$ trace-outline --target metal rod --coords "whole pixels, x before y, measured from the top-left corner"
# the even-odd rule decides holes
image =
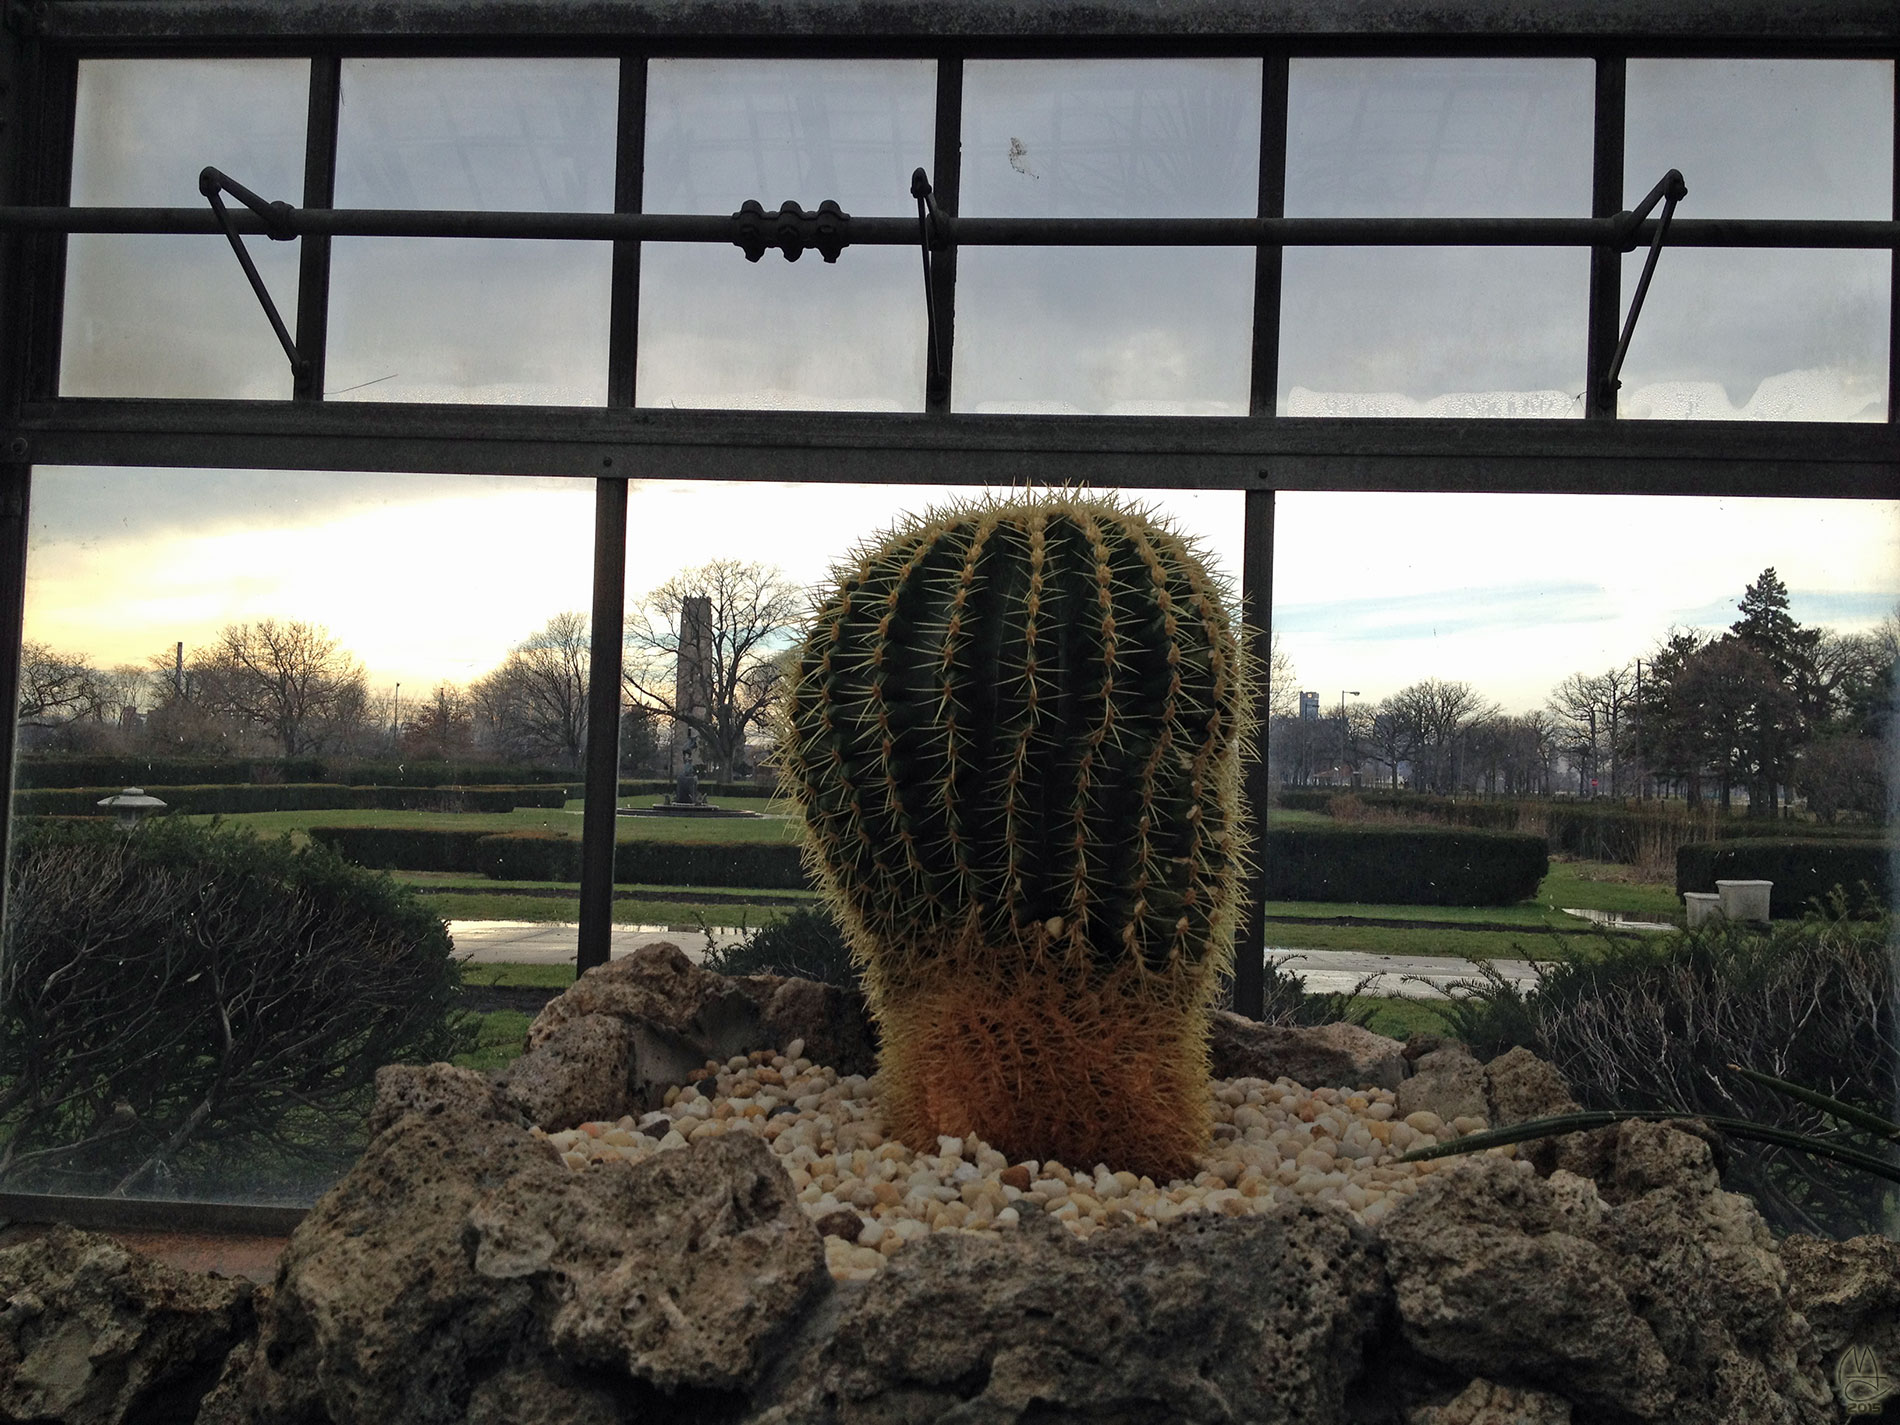
[[[1275,493],[1271,490],[1249,490],[1245,496],[1243,547],[1243,632],[1252,669],[1255,731],[1252,754],[1244,766],[1243,794],[1255,840],[1255,855],[1246,875],[1243,907],[1237,932],[1233,998],[1234,1012],[1256,1020],[1264,1014],[1264,967],[1267,870],[1264,847],[1271,791],[1268,743],[1271,704],[1272,582],[1275,510]]]
[[[577,975],[610,960],[618,779],[627,512],[627,479],[603,476],[596,481],[593,600],[587,697],[588,703]]]
[[[322,399],[327,364],[327,332],[331,263],[331,239],[312,233],[300,244],[296,347],[301,360],[294,379],[294,398],[303,402]],[[337,138],[340,112],[341,60],[335,52],[312,57],[309,85],[303,204],[306,209],[330,209],[334,202]]]
[[[1890,281],[1888,411],[1887,416],[1889,423],[1900,423],[1900,246],[1894,252],[1890,267]],[[1895,102],[1892,127],[1892,215],[1900,222],[1900,83],[1896,83],[1894,93]]]
[[[30,506],[31,467],[25,463],[0,462],[0,711],[0,767],[11,781],[17,735],[24,611],[25,577]],[[6,925],[6,884],[10,876],[11,787],[0,801],[0,928]],[[4,959],[7,947],[0,941],[0,960]]]
[[[1662,216],[1655,230],[1640,278],[1633,296],[1630,309],[1606,376],[1607,387],[1613,391],[1620,387],[1620,372],[1677,204],[1688,193],[1680,171],[1671,168],[1646,199],[1638,213],[1647,212],[1660,199],[1664,204]],[[1633,232],[1637,224],[1629,223],[1629,229]]]
[[[607,404],[616,407],[632,406],[636,401],[642,245],[638,241],[622,241],[614,243],[611,285]],[[638,213],[643,205],[645,129],[647,97],[647,59],[640,55],[624,55],[620,62],[618,106],[618,158],[615,183],[615,212]]]
[[[1595,420],[1615,420],[1618,394],[1607,378],[1611,355],[1617,342],[1621,315],[1621,251],[1606,245],[1591,248],[1588,306],[1584,417]],[[1627,63],[1621,55],[1599,57],[1596,63],[1592,195],[1592,216],[1612,219],[1622,206],[1625,158]]]
[[[967,246],[1418,246],[1634,246],[1653,240],[1655,219],[1630,227],[1606,218],[954,218],[939,210],[939,242]],[[298,235],[732,243],[734,219],[720,215],[447,211],[291,208],[287,220]],[[1865,249],[1900,248],[1900,220],[1694,219],[1673,223],[1670,240],[1678,247]],[[197,208],[0,207],[0,232],[221,234],[215,214]],[[913,217],[853,217],[849,225],[852,246],[912,246],[918,239]],[[264,221],[248,213],[230,215],[240,234],[268,233]]]
[[[926,323],[927,365],[927,386],[941,383],[946,373],[938,340],[937,297],[932,268],[933,217],[930,185],[925,169],[919,168],[913,172],[911,192],[917,204],[919,245],[921,252]]]
[[[201,173],[200,186],[223,230],[290,363],[294,378],[304,367],[297,348],[270,294],[231,219],[231,215],[222,200],[221,190],[228,189],[261,215],[266,213],[261,199],[213,168],[207,167]],[[267,230],[272,238],[281,238],[287,235],[276,230],[270,215],[265,215]]]
[[[944,56],[937,61],[934,153],[931,172],[935,175],[933,202],[937,216],[955,218],[959,210],[961,159],[963,60]],[[934,295],[932,344],[941,368],[937,379],[926,383],[925,410],[932,415],[948,415],[952,409],[956,301],[957,251],[952,246],[931,254],[930,278]]]

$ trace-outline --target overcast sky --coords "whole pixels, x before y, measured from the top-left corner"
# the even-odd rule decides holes
[[[1865,628],[1900,602],[1900,506],[1891,503],[1283,495],[1276,560],[1276,622],[1306,688],[1375,698],[1424,675],[1466,678],[1511,707],[1533,706],[1563,674],[1640,656],[1672,625],[1721,627],[1747,581],[1774,564],[1804,621]],[[273,615],[323,621],[364,658],[379,684],[476,677],[552,612],[587,606],[592,490],[563,482],[145,470],[41,471],[35,489],[28,634],[109,664],[208,639],[224,621]],[[1279,403],[1286,414],[1579,416],[1587,262],[1581,250],[1288,250]],[[1246,412],[1252,255],[1238,250],[969,251],[959,261],[955,389],[959,409],[1229,415]],[[1580,215],[1588,212],[1592,70],[1587,60],[1294,60],[1290,86],[1287,212],[1320,215]],[[1251,214],[1256,202],[1260,67],[1252,60],[971,64],[966,66],[963,212],[1004,215]],[[604,245],[358,240],[336,243],[327,389],[337,398],[598,404],[605,399],[608,256]],[[914,251],[854,247],[837,263],[746,262],[729,248],[649,245],[643,262],[639,402],[652,405],[919,410],[925,325]],[[1884,254],[1666,251],[1624,371],[1625,416],[1885,420],[1889,264]],[[929,62],[653,62],[644,184],[649,211],[731,212],[744,199],[835,198],[852,213],[907,213],[910,169],[930,161],[934,68]],[[345,62],[337,201],[341,206],[610,209],[617,73],[613,60],[380,61]],[[1891,216],[1892,64],[1633,60],[1629,77],[1628,202],[1674,165],[1689,181],[1685,216]],[[62,382],[68,394],[284,398],[287,365],[221,239],[90,237],[72,240]],[[73,202],[197,204],[197,170],[211,162],[268,196],[301,200],[306,65],[274,61],[88,61],[82,65]],[[809,583],[850,544],[932,495],[916,489],[641,486],[634,494],[630,594],[715,555],[761,560]],[[1240,497],[1171,495],[1162,503],[1232,568],[1238,560]],[[250,242],[281,307],[295,306],[296,245]]]

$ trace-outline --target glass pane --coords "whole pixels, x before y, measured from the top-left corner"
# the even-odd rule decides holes
[[[1251,216],[1257,213],[1261,67],[1255,59],[1170,59],[1166,60],[982,61],[965,65],[960,212],[985,216]]]
[[[656,60],[649,64],[644,209],[657,213],[732,213],[750,198],[775,211],[788,198],[813,211],[828,197],[849,213],[885,216],[915,214],[909,191],[913,169],[933,166],[935,85],[934,61]]]
[[[1290,248],[1285,251],[1278,410],[1293,416],[1581,417],[1583,408],[1588,272],[1587,254],[1557,249],[1387,248]]]
[[[611,252],[605,243],[341,238],[334,245],[326,394],[344,399],[590,405],[605,403]],[[609,212],[613,203],[618,67],[611,59],[372,59],[345,62],[339,128],[337,206]]]
[[[1112,248],[1106,249],[964,248],[959,256],[953,399],[957,411],[1194,415],[1245,415],[1248,409],[1254,255],[1251,249]]]
[[[1588,215],[1590,205],[1595,70],[1587,59],[1297,59],[1290,62],[1286,205],[1288,216],[1498,217]]]
[[[926,320],[918,254],[911,248],[861,246],[847,249],[833,265],[810,253],[790,264],[774,251],[752,265],[733,247],[715,244],[646,244],[642,256],[638,404],[652,406],[921,411],[924,401]],[[750,198],[773,210],[789,198],[811,211],[830,197],[849,213],[899,215],[916,211],[908,189],[913,168],[930,166],[934,127],[934,64],[924,62],[661,60],[650,66],[644,207],[651,212],[732,213]]]
[[[1254,254],[1244,249],[1058,249],[969,247],[959,253],[953,400],[958,411],[1203,415],[1245,414],[1248,406]],[[1257,212],[1260,96],[1258,60],[988,61],[966,65],[961,213],[986,216],[1248,216]]]
[[[1618,409],[1623,418],[1883,421],[1887,418],[1891,261],[1885,251],[1764,251],[1669,248],[1661,256],[1623,367]],[[1638,251],[1624,259],[1623,291],[1633,293],[1645,254]]]
[[[6,1190],[309,1203],[360,1153],[371,1075],[388,1061],[480,1063],[448,1017],[458,1004],[452,955],[482,952],[444,898],[415,896],[398,916],[376,908],[420,879],[401,871],[393,888],[365,870],[348,901],[335,871],[304,867],[274,840],[285,831],[366,824],[461,832],[470,823],[434,785],[489,785],[486,809],[524,830],[579,830],[578,804],[560,800],[576,762],[558,739],[522,747],[503,741],[498,710],[514,707],[513,650],[590,601],[591,482],[313,472],[38,468],[27,571],[26,658],[30,699],[20,738],[6,975],[0,975],[0,1186]],[[133,829],[53,819],[62,812],[102,816],[95,803],[131,783],[167,805],[159,819]],[[52,1091],[20,1101],[5,1091],[37,1076]],[[270,674],[281,672],[302,697],[279,696]],[[234,1045],[224,1050],[219,1012],[230,1011]],[[529,794],[502,789],[526,782],[554,783]]]
[[[69,396],[287,399],[291,393],[290,366],[226,241],[221,237],[75,235],[69,239],[59,390]],[[267,198],[301,204],[309,65],[302,60],[86,60],[79,65],[71,202],[79,206],[202,206],[197,174],[213,165]],[[246,244],[287,323],[294,320],[298,281],[298,245],[251,237]]]
[[[1697,60],[1631,59],[1628,66],[1625,204],[1638,203],[1671,166],[1683,172],[1689,192],[1678,211],[1682,217],[1887,220],[1892,217],[1894,65],[1887,61]]]

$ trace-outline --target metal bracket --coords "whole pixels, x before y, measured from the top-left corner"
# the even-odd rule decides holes
[[[736,229],[732,242],[743,250],[748,261],[759,262],[767,249],[778,248],[788,261],[796,261],[808,249],[818,250],[826,263],[835,263],[844,247],[850,245],[849,228],[850,215],[843,212],[835,200],[824,199],[816,212],[805,211],[795,201],[786,200],[776,214],[768,214],[757,199],[747,199],[732,217]]]
[[[938,336],[936,284],[932,256],[937,237],[937,215],[932,196],[932,188],[925,170],[921,166],[913,171],[910,191],[917,203],[926,305],[928,346],[929,384],[934,387],[941,385],[947,374],[944,370]]]
[[[292,338],[248,252],[222,199],[222,192],[229,192],[262,218],[268,236],[274,241],[287,241],[299,236],[294,223],[295,208],[281,201],[267,201],[213,167],[206,167],[201,172],[199,182],[201,194],[207,198],[289,360],[295,377],[302,377],[308,364],[300,357]]]
[[[1611,397],[1620,387],[1620,372],[1676,206],[1687,194],[1686,182],[1679,170],[1671,168],[1634,211],[1617,214],[1615,221],[1619,232],[1620,251],[1627,253],[1636,249],[1636,231],[1660,201],[1664,206],[1621,335],[1605,377],[1604,396]]]

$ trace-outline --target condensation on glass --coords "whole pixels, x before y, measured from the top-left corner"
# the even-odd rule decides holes
[[[611,247],[599,242],[382,238],[342,238],[333,245],[326,396],[351,400],[470,402],[539,405],[602,405],[606,399]],[[614,207],[618,63],[600,59],[349,59],[343,65],[335,203],[340,207],[606,212]]]
[[[168,783],[310,781],[309,762],[276,765],[285,752],[360,768],[433,762],[452,781],[463,766],[578,762],[553,720],[537,721],[521,679],[503,676],[514,650],[570,614],[585,665],[592,482],[529,478],[293,471],[36,467],[25,588],[28,685],[48,689],[33,664],[61,675],[70,696],[46,705],[23,724],[18,738],[22,768],[39,753],[129,759],[158,774],[137,779],[179,818],[192,813]],[[73,1083],[76,1094],[39,1109],[0,1093],[0,1190],[310,1203],[360,1152],[366,1097],[333,1103],[322,1133],[303,1098],[326,1096],[322,1084],[297,1079],[336,1036],[320,1032],[324,1017],[346,1011],[367,1019],[445,969],[448,947],[417,964],[414,923],[367,945],[360,914],[297,957],[298,915],[317,914],[323,897],[207,912],[193,932],[130,971],[121,996],[110,980],[86,981],[99,997],[45,997],[45,1033],[0,1042],[0,1082],[18,1085],[21,1066],[81,1069],[73,1049],[87,1043],[115,1046]],[[148,894],[87,902],[91,877],[12,882],[38,933],[4,947],[15,971],[165,947],[191,894],[217,906],[217,880],[170,877]],[[248,628],[256,655],[265,619],[285,646],[293,623],[335,647],[282,706],[224,649],[224,635]],[[241,1118],[209,1069],[222,1051],[218,995],[229,997],[241,1068],[232,1093],[259,1091],[260,1076],[242,1057],[266,1037],[290,1095],[266,1090]],[[461,1052],[441,1039],[384,1042],[375,1052],[436,1057]],[[257,917],[288,908],[267,956],[246,938]],[[235,788],[244,795],[286,793],[275,809],[315,808],[311,795],[268,785]],[[314,1001],[295,992],[300,964],[330,967]],[[151,1032],[151,1004],[162,1006],[175,1049]],[[372,983],[365,1003],[353,1007],[350,964]],[[116,786],[52,795],[88,806]],[[209,1095],[212,1109],[201,1124],[191,1111]],[[15,823],[18,858],[32,828]],[[356,1066],[358,1086],[382,1059]]]
[[[1618,414],[1626,418],[1882,421],[1887,418],[1891,260],[1883,251],[1695,249],[1668,248],[1662,255],[1623,372]],[[1625,202],[1638,201],[1667,167],[1682,170],[1688,189],[1679,217],[1882,220],[1893,217],[1894,64],[1886,61],[1641,59],[1629,61]],[[1640,271],[1640,253],[1624,260],[1624,292],[1630,292]]]
[[[1244,416],[1248,408],[1254,252],[1243,248],[968,248],[959,254],[953,400],[958,411]],[[1047,217],[1253,216],[1258,205],[1261,67],[1257,60],[974,61],[965,66],[961,213],[968,216]]]
[[[68,238],[59,389],[66,396],[99,397],[289,399],[293,387],[289,363],[223,236],[75,234]],[[309,67],[307,60],[84,60],[79,64],[71,202],[77,206],[203,207],[197,175],[213,165],[265,197],[301,205]],[[252,238],[247,245],[281,312],[295,313],[298,287],[298,245]]]
[[[859,246],[846,249],[834,265],[812,251],[792,264],[771,250],[756,264],[724,244],[651,243],[643,245],[637,402],[647,406],[916,411],[924,406],[926,327],[920,260],[911,248]],[[921,61],[678,60],[650,63],[643,207],[658,213],[735,213],[748,198],[775,212],[788,199],[813,212],[827,198],[855,216],[914,214],[910,174],[933,163],[935,64]]]
[[[1582,249],[1337,247],[1285,249],[1278,411],[1291,416],[1581,417],[1587,328],[1588,256]],[[1290,64],[1286,214],[1295,217],[1587,217],[1590,208],[1594,72],[1589,61],[1564,59],[1295,58]]]

